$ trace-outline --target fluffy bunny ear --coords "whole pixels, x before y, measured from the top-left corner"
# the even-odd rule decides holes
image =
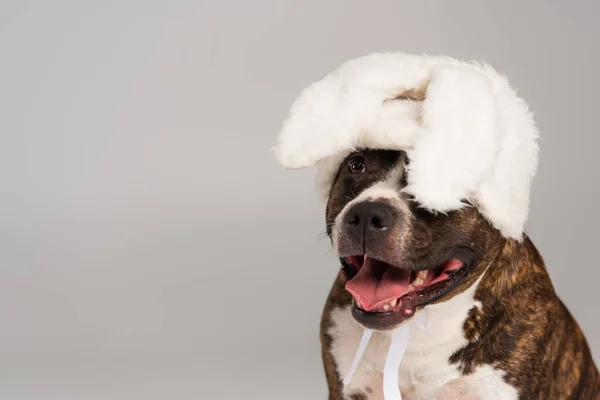
[[[498,113],[498,106],[491,81],[483,74],[474,70],[450,65],[443,65],[433,68],[431,82],[428,87],[421,118],[423,130],[408,153],[409,161],[406,192],[412,195],[417,202],[428,209],[444,212],[460,208],[463,200],[471,200],[475,195],[479,187],[491,170],[496,160],[501,129]]]
[[[418,119],[420,112],[420,105],[409,101],[392,101],[397,95],[408,90],[421,87],[428,79],[428,66],[433,60],[416,56],[389,54],[374,54],[349,61],[321,80],[307,87],[294,102],[280,132],[273,150],[277,161],[286,168],[305,168],[327,158],[358,147],[401,150],[408,148],[421,129]]]
[[[504,85],[498,88],[497,95],[502,132],[495,161],[490,172],[477,191],[474,200],[480,211],[489,221],[507,237],[522,240],[525,224],[528,216],[531,184],[537,171],[539,156],[539,149],[538,145],[539,133],[532,116],[525,101],[518,97],[505,80]]]
[[[433,69],[432,78],[423,107],[422,123],[424,128],[408,153],[410,161],[407,178],[408,184],[404,190],[412,195],[419,204],[431,210],[444,212],[462,207],[465,201],[472,203],[505,237],[521,240],[529,210],[530,188],[538,166],[539,152],[538,142],[539,133],[525,101],[518,97],[505,78],[488,66],[472,65],[474,69],[454,65],[441,65]]]

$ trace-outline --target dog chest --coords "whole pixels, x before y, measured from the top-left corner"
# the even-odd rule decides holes
[[[481,399],[485,398],[506,399],[516,399],[519,395],[514,388],[504,382],[502,372],[487,366],[478,368],[473,374],[462,376],[456,364],[450,364],[448,360],[454,352],[467,344],[462,328],[470,308],[478,306],[469,290],[448,302],[427,307],[432,322],[426,330],[412,325],[407,349],[402,361],[399,371],[400,388],[404,399]],[[357,393],[370,400],[383,400],[383,371],[386,357],[390,342],[390,334],[383,332],[374,332],[372,337],[352,379],[344,392],[349,397]],[[348,372],[362,336],[364,329],[351,315],[350,306],[332,310],[330,316],[332,324],[328,332],[332,339],[331,352],[335,360],[340,377],[344,377]]]

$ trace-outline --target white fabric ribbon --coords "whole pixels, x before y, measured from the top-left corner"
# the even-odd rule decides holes
[[[402,400],[398,380],[399,376],[398,371],[408,343],[410,327],[411,322],[421,329],[427,329],[430,325],[430,319],[427,311],[423,309],[415,315],[409,323],[403,324],[394,330],[392,334],[391,342],[386,359],[383,374],[383,391],[385,400]],[[343,381],[344,387],[348,385],[357,368],[358,364],[364,353],[373,333],[372,329],[365,329],[350,369]]]

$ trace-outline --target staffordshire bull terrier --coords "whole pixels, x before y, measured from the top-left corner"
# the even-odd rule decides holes
[[[538,165],[538,132],[526,103],[518,96],[505,77],[486,64],[441,57],[386,53],[369,55],[348,62],[304,90],[293,105],[274,148],[277,161],[286,168],[318,167],[318,185],[326,203],[325,226],[341,267],[325,305],[321,325],[322,354],[331,400],[384,400],[384,368],[393,333],[408,328],[408,337],[398,371],[398,387],[403,399],[600,399],[600,376],[581,328],[556,294],[541,255],[524,230],[529,204],[530,186]],[[352,363],[365,331],[373,332],[358,365]],[[429,320],[426,329],[413,323],[423,312]],[[342,380],[357,367],[349,382]]]

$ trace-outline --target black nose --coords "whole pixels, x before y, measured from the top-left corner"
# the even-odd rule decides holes
[[[378,201],[376,202],[360,202],[351,207],[347,212],[344,218],[344,225],[346,229],[356,235],[365,236],[371,236],[382,233],[392,226],[395,220],[395,210],[391,205],[385,202]]]

